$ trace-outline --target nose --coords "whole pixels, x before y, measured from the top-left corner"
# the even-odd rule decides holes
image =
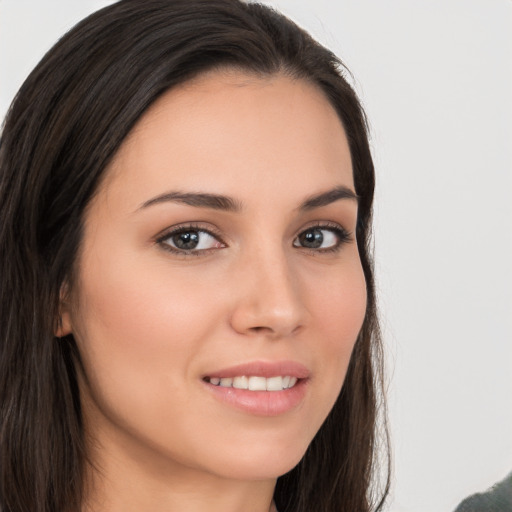
[[[235,286],[235,301],[232,312],[231,321],[232,328],[241,334],[253,336],[263,336],[273,339],[285,338],[296,333],[306,324],[306,310],[303,300],[298,277],[288,263],[284,254],[274,255],[263,254],[259,254],[247,260],[235,273],[233,282]]]

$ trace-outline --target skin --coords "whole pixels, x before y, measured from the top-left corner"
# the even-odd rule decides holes
[[[85,215],[85,234],[77,263],[78,275],[62,305],[62,325],[57,335],[74,334],[83,360],[80,387],[89,454],[94,467],[89,470],[85,510],[105,511],[266,512],[269,508],[276,479],[297,464],[337,398],[366,309],[366,288],[355,238],[357,200],[348,198],[303,211],[297,207],[313,195],[341,186],[354,191],[350,154],[344,130],[333,108],[316,86],[281,75],[263,78],[232,71],[215,71],[166,93],[144,115],[117,153]],[[303,400],[289,411],[275,416],[253,415],[218,400],[207,390],[202,378],[210,372],[249,361],[293,360],[305,365],[310,372]],[[175,191],[229,195],[242,208],[237,212],[194,206],[174,201],[163,201],[141,208],[144,203],[166,192]],[[215,235],[200,234],[202,251],[174,253],[167,249],[174,239],[156,241],[167,230],[190,223]],[[324,223],[322,248],[304,247],[297,236]],[[335,225],[348,232],[344,241],[331,229]]]

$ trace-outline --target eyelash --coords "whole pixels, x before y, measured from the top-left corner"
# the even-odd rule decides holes
[[[298,234],[295,239],[296,239],[301,235],[306,232],[314,230],[324,230],[333,232],[338,240],[332,247],[324,248],[317,248],[317,249],[305,247],[297,247],[299,248],[313,254],[317,255],[318,253],[322,254],[335,253],[339,252],[344,245],[352,240],[352,234],[347,230],[338,224],[329,222],[319,222],[309,226]]]
[[[194,249],[191,250],[179,249],[165,242],[170,238],[183,233],[192,232],[205,233],[215,239],[226,247],[225,243],[220,235],[210,228],[206,229],[197,224],[192,223],[179,226],[171,230],[156,238],[155,242],[165,250],[180,256],[201,256],[221,248],[202,249],[198,250]],[[311,248],[293,245],[295,247],[316,255],[330,253],[335,253],[339,251],[344,244],[352,240],[352,234],[338,224],[327,222],[319,222],[310,226],[303,230],[295,237],[294,242],[303,234],[309,231],[318,230],[325,230],[334,233],[338,240],[336,244],[331,247],[325,248]]]
[[[205,233],[214,238],[226,247],[226,245],[219,233],[217,233],[210,228],[206,229],[197,224],[191,223],[190,224],[182,225],[168,231],[156,239],[155,242],[163,248],[163,249],[179,256],[201,256],[219,248],[204,249],[200,250],[190,250],[180,249],[173,247],[166,242],[169,238],[183,233],[194,232]]]

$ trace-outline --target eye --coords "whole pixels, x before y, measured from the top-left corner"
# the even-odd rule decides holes
[[[226,247],[218,238],[207,230],[191,227],[181,227],[169,232],[168,232],[157,240],[158,243],[171,252],[186,253],[190,253],[204,251]]]
[[[315,226],[304,231],[299,234],[293,243],[294,246],[323,251],[336,250],[340,248],[342,244],[350,239],[350,236],[348,232],[339,226]]]

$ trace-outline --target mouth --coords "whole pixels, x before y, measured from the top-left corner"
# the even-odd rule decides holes
[[[269,391],[273,392],[286,390],[292,388],[297,384],[299,380],[297,377],[288,375],[282,376],[267,377],[259,376],[251,376],[241,375],[243,376],[227,377],[205,377],[204,380],[212,385],[227,388],[232,388],[253,391]]]
[[[208,391],[220,402],[249,414],[260,416],[276,416],[295,410],[304,400],[308,393],[310,372],[304,365],[291,361],[277,361],[273,362],[257,361],[215,371],[203,376],[202,380]]]

